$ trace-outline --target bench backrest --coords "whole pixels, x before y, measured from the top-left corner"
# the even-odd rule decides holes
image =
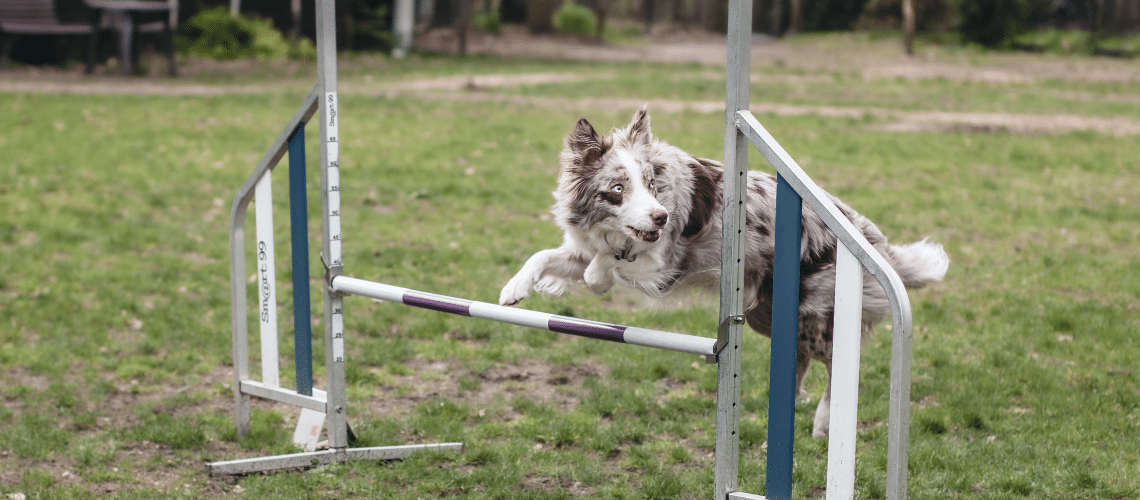
[[[0,0],[0,20],[8,23],[51,24],[59,24],[55,11],[54,0]]]

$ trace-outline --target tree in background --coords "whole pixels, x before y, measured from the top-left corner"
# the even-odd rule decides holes
[[[907,55],[913,55],[914,51],[914,39],[916,24],[914,4],[914,0],[902,0],[902,26],[904,45],[904,50]]]
[[[552,20],[554,14],[560,6],[562,2],[561,0],[526,0],[526,25],[529,31],[533,34],[544,34],[551,33],[555,31]]]

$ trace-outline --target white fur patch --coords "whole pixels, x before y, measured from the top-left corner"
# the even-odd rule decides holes
[[[895,264],[896,270],[906,281],[907,286],[917,287],[942,280],[948,270],[949,264],[949,258],[941,244],[931,242],[927,238],[917,242],[905,245],[894,245],[894,250],[897,260]]]
[[[647,181],[644,176],[644,171],[640,163],[636,160],[631,152],[623,148],[614,149],[615,156],[619,164],[626,168],[629,184],[623,187],[627,190],[626,201],[618,212],[622,224],[641,230],[653,230],[658,229],[652,221],[651,214],[658,211],[666,211],[664,207],[646,187]]]

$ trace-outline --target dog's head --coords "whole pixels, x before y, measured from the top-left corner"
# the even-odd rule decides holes
[[[554,193],[557,200],[556,211],[561,223],[586,231],[599,227],[623,233],[632,240],[648,243],[656,242],[670,221],[672,208],[668,178],[662,174],[667,165],[654,161],[654,152],[660,143],[651,135],[649,114],[644,107],[635,113],[631,122],[627,127],[613,131],[609,136],[601,137],[585,118],[580,119],[572,133],[566,137],[561,155],[561,171],[558,190]]]

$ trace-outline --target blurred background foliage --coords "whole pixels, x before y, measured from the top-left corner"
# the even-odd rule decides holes
[[[1140,43],[1140,0],[914,0],[916,30],[920,38],[938,43],[975,45],[993,49],[1135,57]],[[417,34],[434,29],[450,29],[498,34],[503,24],[522,24],[532,33],[590,36],[601,43],[675,31],[725,31],[727,0],[413,0]],[[314,7],[312,0],[302,1],[298,20],[288,5],[278,0],[239,0],[239,16],[231,16],[229,0],[179,0],[177,46],[182,55],[223,59],[253,57],[265,59],[313,57],[312,42],[315,34]],[[902,22],[902,0],[753,0],[753,27],[758,35],[777,37],[820,31],[898,31]],[[387,52],[393,50],[392,17],[396,0],[337,0],[338,47],[342,50]],[[85,38],[22,37],[11,52],[14,60],[32,64],[59,64],[83,59]],[[81,22],[90,15],[82,0],[56,0],[58,13],[66,21]],[[101,53],[106,57],[114,53],[111,41],[106,39]],[[157,44],[143,36],[143,44]]]

